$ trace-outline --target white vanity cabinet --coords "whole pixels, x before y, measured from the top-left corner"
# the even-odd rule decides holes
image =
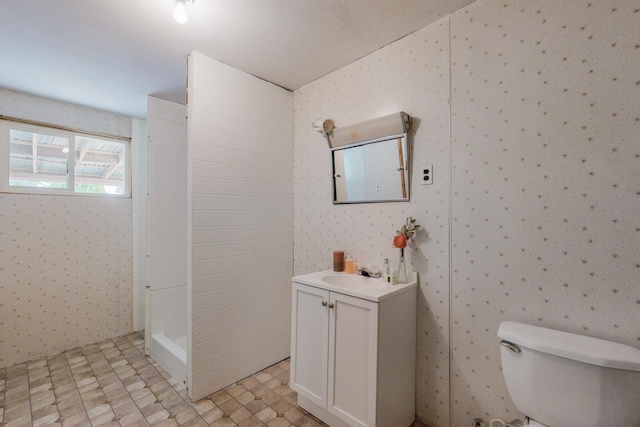
[[[377,288],[338,286],[328,284],[321,278],[330,275],[345,275],[329,271],[293,277],[292,316],[291,371],[290,385],[298,394],[298,405],[332,427],[410,427],[415,417],[416,283],[391,286],[377,279],[376,285],[384,284]],[[351,276],[356,283],[359,278]]]

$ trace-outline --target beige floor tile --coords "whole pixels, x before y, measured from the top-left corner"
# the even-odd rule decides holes
[[[250,411],[243,407],[241,407],[232,412],[229,418],[233,420],[236,424],[238,424],[250,417],[254,416],[253,415]]]
[[[239,384],[233,384],[235,385],[230,386],[225,389],[228,394],[232,397],[235,398],[240,395],[247,392],[247,390],[243,385]]]
[[[8,422],[24,418],[22,417],[28,416],[31,420],[31,411],[29,405],[24,405],[14,408],[6,408],[4,415],[4,422]]]
[[[112,412],[112,409],[110,405],[104,404],[103,404],[87,409],[87,412],[89,419],[96,417],[108,412]]]
[[[123,426],[128,426],[141,420],[145,420],[141,412],[137,409],[135,409],[135,410],[119,418],[119,423]]]
[[[256,399],[260,399],[266,394],[271,392],[273,391],[261,384],[259,384],[259,385],[249,390],[255,395]]]
[[[155,403],[156,403],[157,399],[155,395],[151,394],[146,396],[135,399],[134,400],[134,401],[139,408],[142,408],[150,404]]]
[[[90,417],[89,421],[90,421],[92,427],[96,427],[105,425],[109,423],[115,419],[115,415],[111,409],[108,409],[107,411],[93,417]]]
[[[228,416],[235,411],[241,408],[242,406],[241,404],[234,399],[231,399],[217,406],[224,412],[226,416]]]
[[[162,403],[166,410],[172,415],[176,415],[185,411],[185,410],[192,409],[189,404],[188,404],[183,400],[180,397],[180,400],[176,402],[171,404],[166,404],[164,400]]]
[[[32,396],[31,401],[31,411],[35,411],[45,406],[53,404],[56,400],[54,392],[52,390],[42,394],[42,392]]]
[[[83,411],[67,417],[61,417],[62,426],[65,427],[71,427],[76,426],[83,423],[88,423],[88,418],[86,412]]]
[[[270,403],[270,407],[274,409],[277,412],[278,416],[284,416],[281,414],[283,414],[293,406],[292,404],[284,399],[281,399],[271,404]]]
[[[245,420],[239,424],[239,427],[261,427],[265,425],[255,416],[251,416],[251,417]]]
[[[279,365],[276,364],[264,370],[264,372],[268,373],[274,377],[283,372],[284,372],[284,368],[283,370]]]
[[[273,378],[271,378],[263,383],[265,386],[273,390],[282,385],[282,383],[278,380],[277,379],[272,377]]]
[[[47,405],[42,407],[41,407],[36,410],[31,409],[31,415],[32,419],[34,422],[46,416],[47,417],[52,414],[56,414],[56,418],[58,417],[59,413],[58,414],[58,409],[56,405]]]
[[[290,361],[286,360],[248,377],[197,402],[191,402],[183,385],[175,381],[153,360],[144,356],[144,343],[139,334],[135,333],[75,349],[63,353],[0,369],[0,427],[52,426],[73,427],[121,426],[128,427],[156,426],[165,427],[223,427],[227,426],[252,427],[279,427],[283,426],[310,427],[328,427],[297,407],[297,394],[288,387]]]
[[[279,380],[282,384],[288,385],[289,384],[290,376],[289,371],[284,371],[281,373],[274,377]]]
[[[218,392],[217,392],[210,396],[210,398],[213,402],[214,403],[219,406],[219,405],[232,399],[233,398],[226,390],[222,390]]]
[[[254,415],[264,423],[267,423],[277,417],[277,412],[273,409],[270,407],[266,407],[266,408],[259,412]]]
[[[250,390],[260,385],[260,382],[256,379],[252,377],[249,377],[241,382],[242,385],[248,390]]]
[[[61,417],[68,418],[72,417],[79,413],[86,414],[86,411],[83,404],[79,402],[72,404],[65,402],[58,405],[58,410]]]
[[[274,393],[275,392],[279,395],[284,397],[285,396],[293,392],[293,390],[287,385],[280,385],[274,389]]]
[[[293,424],[297,427],[317,427],[319,426],[319,422],[317,421],[312,417],[308,415],[305,415]]]
[[[279,417],[274,419],[268,423],[267,424],[268,427],[290,427],[291,423],[287,420],[285,418]]]
[[[138,411],[138,409],[136,405],[132,402],[127,404],[116,407],[112,407],[112,409],[117,419],[118,418],[122,418],[131,413]]]
[[[154,414],[163,410],[164,410],[164,408],[161,403],[157,403],[155,402],[151,404],[144,407],[140,408],[140,410],[145,418],[147,418]]]
[[[33,422],[33,427],[38,427],[51,426],[56,423],[56,422],[59,418],[59,414],[57,410],[56,411],[48,414],[42,417],[35,419],[34,417]]]
[[[199,415],[201,415],[212,410],[216,407],[214,403],[210,400],[202,400],[193,404],[193,408],[196,410]]]
[[[221,409],[217,407],[213,409],[204,414],[202,414],[201,418],[209,425],[210,425],[219,420],[223,418],[224,418],[224,413]]]
[[[148,422],[152,425],[154,425],[163,420],[164,420],[168,419],[170,415],[167,410],[163,408],[161,410],[150,415],[145,417]]]
[[[180,425],[174,420],[176,419],[166,419],[161,421],[158,423],[154,424],[153,423],[154,427],[180,427]]]
[[[271,405],[282,398],[282,397],[273,391],[269,391],[269,392],[262,396],[261,400],[267,405]]]
[[[297,393],[293,392],[284,397],[284,399],[293,405],[297,405]]]
[[[120,407],[121,406],[130,404],[134,402],[130,395],[126,394],[119,397],[117,397],[112,400],[108,400],[109,404],[114,408]]]
[[[269,373],[265,372],[261,372],[259,373],[254,375],[254,379],[255,378],[261,383],[263,383],[271,379],[272,377]]]
[[[236,425],[231,419],[227,418],[223,418],[211,424],[211,426],[216,427],[236,427]]]
[[[305,414],[302,410],[295,406],[293,406],[284,412],[284,417],[292,423],[294,423],[305,416]]]
[[[200,418],[197,418],[190,421],[183,425],[183,427],[208,427],[209,425],[204,420]]]
[[[237,396],[236,395],[236,400],[241,404],[244,406],[255,400],[255,396],[250,392],[249,391],[245,391],[245,392]]]
[[[189,408],[177,414],[175,417],[176,422],[180,425],[184,424],[189,421],[193,420],[194,418],[199,417],[197,413],[193,408],[189,407]]]
[[[255,414],[267,407],[266,403],[260,400],[255,400],[253,401],[248,403],[244,406],[253,414]]]

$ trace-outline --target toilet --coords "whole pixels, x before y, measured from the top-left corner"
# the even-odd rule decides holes
[[[517,409],[528,417],[530,426],[547,427],[640,427],[640,350],[634,347],[604,340],[525,324],[507,321],[500,324],[498,331],[501,347],[502,372],[511,398]]]

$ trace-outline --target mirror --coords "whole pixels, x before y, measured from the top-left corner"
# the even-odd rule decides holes
[[[359,144],[337,148],[332,151],[333,177],[333,204],[382,202],[409,201],[409,146],[407,133],[402,133]]]

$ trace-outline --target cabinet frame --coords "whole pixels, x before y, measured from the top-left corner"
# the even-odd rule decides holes
[[[301,396],[322,407],[326,407],[327,403],[328,350],[329,336],[329,291],[316,288],[310,286],[293,283],[292,302],[292,316],[291,345],[290,386]],[[312,354],[299,354],[306,349],[301,349],[305,344],[316,345],[319,353],[316,360]],[[313,317],[309,322],[299,319],[302,310],[304,315]],[[323,301],[328,305],[322,305]]]
[[[377,302],[293,281],[292,314],[291,388],[298,392],[298,405],[333,427],[409,427],[415,419],[415,368],[417,287],[409,288],[388,298]],[[363,380],[362,366],[356,366],[360,360],[366,364],[366,391],[360,383],[354,387],[350,384],[351,378],[333,377],[348,371],[348,368],[336,366],[336,360],[350,351],[338,341],[348,342],[351,338],[356,348],[353,355],[346,354],[347,364],[356,370],[355,379]],[[326,379],[326,393],[316,392],[310,393],[310,387],[304,383],[305,368],[314,372]],[[323,354],[313,358],[314,365],[299,360],[306,353],[299,348],[302,343],[299,339],[311,334],[316,351]],[[349,322],[368,328],[366,339],[349,330],[341,337],[341,329],[350,327]],[[319,298],[310,308],[301,304],[300,292]],[[321,325],[307,325],[300,317],[310,314]],[[355,310],[350,318],[342,318],[350,309]],[[336,388],[343,387],[342,402]],[[358,396],[366,400],[366,409],[362,407],[363,401],[357,401]],[[355,399],[345,398],[346,393],[354,393]],[[359,308],[367,312],[356,313]],[[313,390],[322,390],[321,386]]]
[[[330,301],[333,306],[330,310],[329,316],[328,383],[327,410],[352,425],[360,427],[375,425],[376,415],[376,395],[377,379],[378,304],[370,301],[330,291]],[[359,323],[356,327],[366,328],[365,335],[351,328],[355,325],[348,322]],[[348,367],[341,369],[336,366],[339,361]],[[365,408],[357,408],[363,405],[359,402],[366,403]],[[354,313],[357,309],[361,313]],[[359,416],[353,412],[360,412]]]

